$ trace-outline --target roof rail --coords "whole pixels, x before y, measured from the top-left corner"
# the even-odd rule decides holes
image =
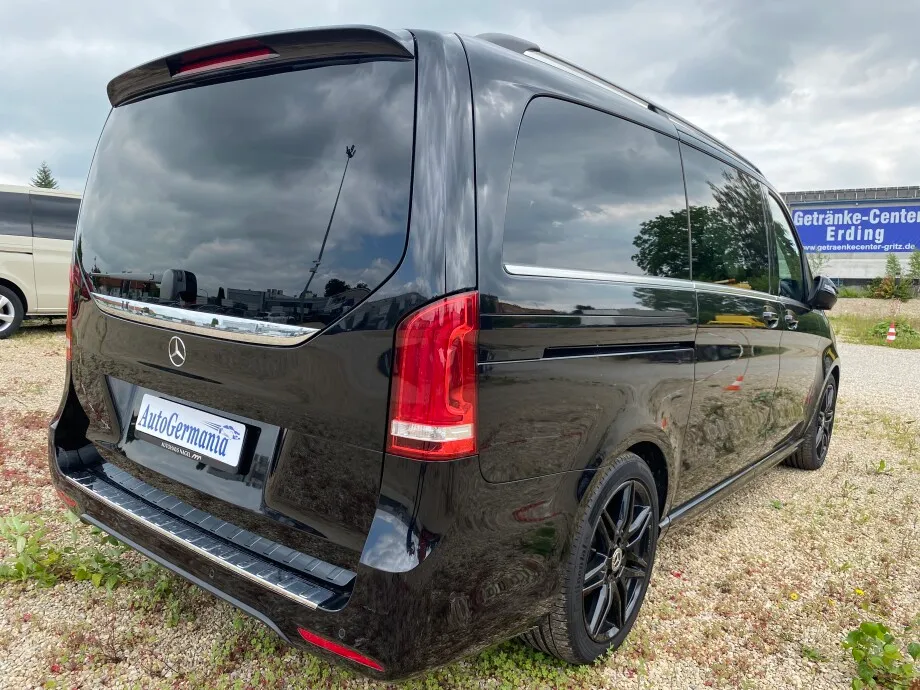
[[[540,61],[591,82],[615,93],[649,110],[689,129],[695,135],[718,148],[723,149],[742,161],[762,175],[759,168],[737,151],[699,127],[669,110],[565,59],[542,50],[538,45],[528,40],[504,34],[485,33],[477,35],[478,38]]]

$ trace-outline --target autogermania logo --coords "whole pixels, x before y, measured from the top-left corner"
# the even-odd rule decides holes
[[[210,422],[204,422],[199,426],[183,421],[179,414],[174,412],[165,416],[161,411],[151,411],[148,403],[136,424],[137,428],[164,435],[187,447],[201,449],[225,458],[228,445],[231,440],[235,441],[240,439],[240,433],[230,425],[222,425]]]

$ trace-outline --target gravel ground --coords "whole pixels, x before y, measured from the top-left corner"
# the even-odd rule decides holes
[[[576,670],[544,660],[518,642],[507,643],[409,684],[414,687],[801,688],[847,688],[855,668],[840,644],[847,631],[867,619],[884,621],[899,636],[909,624],[920,625],[920,528],[920,437],[912,424],[920,409],[920,352],[842,344],[843,374],[837,427],[826,467],[815,474],[778,467],[692,522],[675,528],[661,544],[649,596],[626,646],[588,670]],[[194,587],[157,572],[134,578],[112,591],[68,579],[50,588],[0,581],[0,688],[124,688],[377,687],[285,646],[261,626]],[[64,371],[62,328],[35,328],[0,346],[0,513],[43,512],[53,527],[51,540],[64,545],[72,536],[46,478],[44,421],[57,405]],[[126,567],[137,571],[144,559],[129,553],[119,557]],[[85,527],[75,532],[78,546],[94,543]],[[0,543],[0,562],[10,557],[6,545]],[[169,591],[158,601],[150,598],[161,587]]]

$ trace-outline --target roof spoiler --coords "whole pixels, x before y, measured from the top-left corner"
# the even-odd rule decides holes
[[[400,35],[380,28],[368,26],[348,26],[300,30],[251,36],[202,46],[163,57],[134,68],[114,78],[108,83],[107,92],[111,105],[115,107],[141,96],[173,85],[194,83],[206,67],[208,77],[254,67],[277,66],[308,60],[363,58],[380,57],[398,59],[413,58],[413,42],[410,34],[402,31]]]

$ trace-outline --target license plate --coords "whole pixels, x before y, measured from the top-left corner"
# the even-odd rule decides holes
[[[173,452],[196,461],[214,461],[235,468],[239,465],[245,434],[246,425],[151,395],[144,394],[135,424],[135,435]]]

